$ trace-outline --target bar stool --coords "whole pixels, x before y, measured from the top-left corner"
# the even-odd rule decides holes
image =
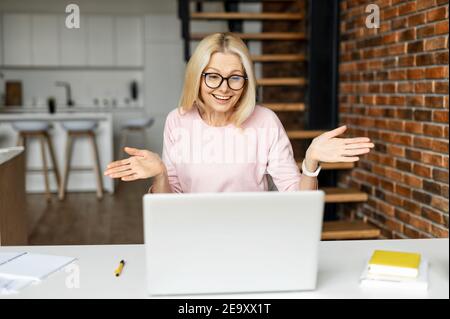
[[[27,140],[34,138],[38,138],[40,142],[41,154],[44,175],[45,185],[45,193],[47,200],[51,200],[51,195],[50,191],[47,160],[45,146],[46,142],[49,151],[52,163],[52,169],[55,175],[56,183],[59,190],[60,184],[60,176],[56,157],[55,156],[52,140],[49,134],[50,124],[46,121],[18,121],[12,123],[12,127],[18,132],[17,146],[24,146],[26,151]]]
[[[94,168],[97,184],[97,198],[100,199],[103,197],[103,184],[102,177],[100,174],[100,164],[96,140],[95,130],[98,124],[96,121],[66,121],[62,122],[62,126],[67,132],[67,138],[65,154],[65,166],[62,180],[59,191],[59,199],[64,200],[69,174],[72,154],[73,146],[75,139],[81,137],[87,137],[91,145],[94,164]]]
[[[126,155],[123,149],[126,145],[127,147],[128,135],[131,133],[139,133],[143,135],[144,141],[144,146],[145,148],[146,133],[146,129],[152,126],[154,122],[154,118],[146,116],[148,117],[131,119],[127,120],[121,127],[121,141],[119,150],[119,154],[125,157]]]

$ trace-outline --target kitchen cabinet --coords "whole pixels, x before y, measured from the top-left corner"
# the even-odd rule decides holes
[[[54,66],[59,65],[59,54],[58,31],[61,27],[58,23],[58,16],[56,15],[33,14],[31,17],[31,22],[32,32],[31,36],[32,46],[32,65],[41,65]]]
[[[64,27],[60,27],[60,52],[61,56],[60,63],[63,66],[83,66],[87,65],[87,28],[85,16],[81,14],[80,19],[80,28],[75,28],[71,29]],[[62,25],[65,25],[66,16],[62,16],[59,23]]]
[[[87,29],[88,27],[88,66],[110,66],[114,65],[114,41],[113,43],[114,35],[114,20],[112,16],[100,16],[92,15],[88,17]]]
[[[143,65],[143,31],[142,33],[143,25],[143,21],[141,17],[128,17],[124,16],[115,18],[115,41],[116,65],[119,66],[125,66],[138,67]]]
[[[27,222],[25,212],[25,153],[21,150],[12,148],[0,149],[0,181],[2,181],[0,184],[0,246],[13,245],[27,245]]]
[[[31,14],[5,14],[3,17],[3,39],[4,65],[21,66],[28,66],[32,64],[32,45]]]
[[[56,66],[69,67],[142,67],[144,54],[143,43],[143,17],[137,16],[89,15],[81,15],[80,20],[80,29],[70,29],[65,27],[66,15],[48,14],[15,14],[5,13],[0,21],[0,65],[12,66],[52,67]]]

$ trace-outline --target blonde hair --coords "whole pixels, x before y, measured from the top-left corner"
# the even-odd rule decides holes
[[[243,41],[237,36],[232,33],[218,33],[212,34],[204,38],[198,45],[188,63],[186,68],[183,88],[178,107],[183,111],[188,111],[197,106],[203,112],[205,107],[200,99],[200,94],[201,74],[207,66],[212,55],[217,52],[224,53],[233,53],[239,57],[243,66],[246,75],[248,79],[241,96],[234,107],[235,109],[231,116],[230,120],[235,126],[240,127],[243,122],[251,115],[255,107],[256,99],[256,82],[249,50]]]

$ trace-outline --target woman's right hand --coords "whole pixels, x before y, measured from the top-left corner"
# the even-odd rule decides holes
[[[136,148],[125,147],[125,152],[132,156],[126,159],[115,161],[109,164],[105,170],[104,175],[114,178],[119,178],[123,181],[133,181],[139,179],[144,179],[161,175],[166,171],[165,166],[158,154],[145,150],[136,149]]]

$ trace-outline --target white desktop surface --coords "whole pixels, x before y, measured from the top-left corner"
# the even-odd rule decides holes
[[[317,289],[313,291],[293,292],[278,292],[238,294],[190,295],[169,296],[161,298],[241,298],[245,299],[250,298],[276,299],[281,298],[307,299],[314,298],[449,298],[449,239],[381,240],[351,241],[329,241],[320,243],[318,279]],[[0,252],[7,251],[25,251],[39,253],[70,256],[78,258],[77,264],[79,269],[79,288],[66,288],[66,281],[70,281],[73,270],[73,266],[70,273],[63,270],[54,274],[39,284],[27,287],[18,294],[2,296],[0,298],[148,298],[146,290],[144,245],[105,245],[103,246],[42,246],[0,247]],[[429,288],[427,292],[393,291],[376,291],[362,290],[358,283],[359,278],[369,256],[374,249],[396,250],[418,252],[429,261]],[[127,262],[121,277],[114,277],[114,271],[122,258]]]

